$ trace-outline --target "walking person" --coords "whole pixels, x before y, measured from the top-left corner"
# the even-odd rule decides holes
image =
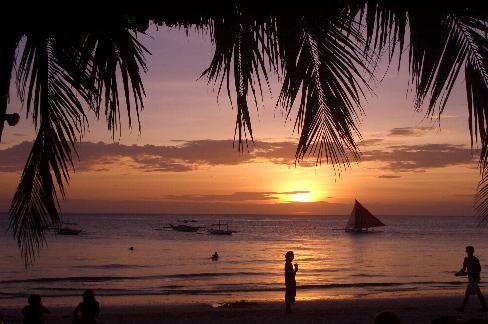
[[[296,291],[296,281],[295,277],[298,270],[298,264],[296,263],[292,266],[292,262],[294,259],[294,255],[293,251],[288,251],[285,255],[285,284],[286,288],[285,293],[285,297],[286,313],[291,313],[291,304],[295,303]]]
[[[485,299],[479,287],[481,267],[480,262],[478,258],[474,256],[474,246],[467,246],[466,249],[467,257],[464,258],[463,267],[456,275],[468,275],[468,284],[465,292],[465,296],[463,301],[462,306],[457,309],[460,313],[464,312],[464,309],[468,302],[470,295],[477,295],[482,306],[481,311],[488,311]]]

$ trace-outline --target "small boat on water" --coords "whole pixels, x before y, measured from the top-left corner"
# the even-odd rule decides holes
[[[52,230],[52,231],[59,235],[76,235],[81,234],[82,230],[77,223],[70,222],[64,221],[60,221],[60,223],[55,226],[49,228]]]
[[[196,232],[202,227],[200,226],[193,226],[184,224],[172,225],[174,224],[169,224],[170,227],[174,230],[184,232]]]
[[[350,217],[346,225],[345,230],[346,232],[355,233],[368,233],[370,228],[385,226],[387,226],[383,223],[356,200]]]
[[[219,222],[218,224],[212,224],[213,228],[208,229],[208,233],[214,235],[232,235],[233,231],[231,230],[229,230],[229,228],[228,224],[223,224]]]
[[[81,229],[77,229],[68,227],[59,227],[57,230],[57,234],[62,235],[77,235],[81,233],[82,231]]]

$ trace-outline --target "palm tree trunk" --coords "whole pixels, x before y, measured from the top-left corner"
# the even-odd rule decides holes
[[[15,55],[16,49],[21,37],[21,34],[16,32],[2,32],[0,35],[0,41],[2,45],[0,48],[0,143],[1,141],[5,120],[5,116],[9,99],[9,93],[12,70],[14,65],[15,59]]]

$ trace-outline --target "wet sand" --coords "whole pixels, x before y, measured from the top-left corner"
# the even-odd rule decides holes
[[[280,323],[346,323],[350,324],[373,323],[374,316],[379,312],[387,310],[395,312],[401,319],[403,323],[430,323],[433,319],[443,316],[457,316],[464,319],[478,318],[488,320],[488,313],[477,312],[480,307],[477,299],[471,300],[464,314],[457,314],[456,309],[461,301],[462,296],[453,296],[451,297],[410,297],[379,299],[328,300],[308,301],[300,301],[295,305],[293,314],[284,314],[284,307],[282,303],[258,303],[254,305],[249,305],[224,308],[217,308],[204,304],[155,305],[118,306],[103,307],[103,298],[99,298],[102,304],[102,311],[99,320],[99,324],[116,323],[214,323],[263,323],[267,324]],[[71,323],[71,309],[65,308],[50,308],[52,314],[45,317],[45,323]],[[5,323],[22,323],[21,310],[3,309],[4,314],[8,314]]]

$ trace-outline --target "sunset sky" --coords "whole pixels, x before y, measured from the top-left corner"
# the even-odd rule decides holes
[[[376,93],[368,96],[360,129],[364,138],[359,140],[363,159],[339,173],[329,165],[316,166],[313,158],[295,166],[294,155],[298,134],[293,132],[294,116],[287,122],[275,104],[279,89],[279,80],[272,80],[272,95],[265,93],[264,101],[251,109],[255,143],[249,145],[249,152],[239,153],[233,146],[235,111],[231,109],[226,93],[222,93],[218,102],[215,87],[199,77],[212,58],[212,46],[208,35],[192,31],[188,37],[184,30],[161,28],[158,32],[154,27],[147,35],[138,36],[152,54],[148,59],[149,70],[144,79],[147,97],[141,119],[142,133],[135,126],[131,131],[124,122],[121,135],[113,140],[103,121],[97,121],[91,115],[90,128],[78,147],[80,160],[76,164],[67,193],[67,199],[61,202],[61,210],[68,212],[218,213],[319,214],[349,214],[356,197],[375,214],[395,214],[472,215],[473,197],[479,177],[476,152],[471,150],[463,79],[456,85],[441,120],[426,118],[424,112],[414,112],[412,91],[408,92],[408,73],[405,59],[399,72],[395,63],[386,72],[386,64],[381,65],[378,76],[387,73],[381,83],[371,83]],[[6,127],[0,147],[0,211],[7,211],[35,134],[32,121],[25,119],[25,113],[12,90],[12,99],[9,112],[19,111],[23,117],[17,127]]]

